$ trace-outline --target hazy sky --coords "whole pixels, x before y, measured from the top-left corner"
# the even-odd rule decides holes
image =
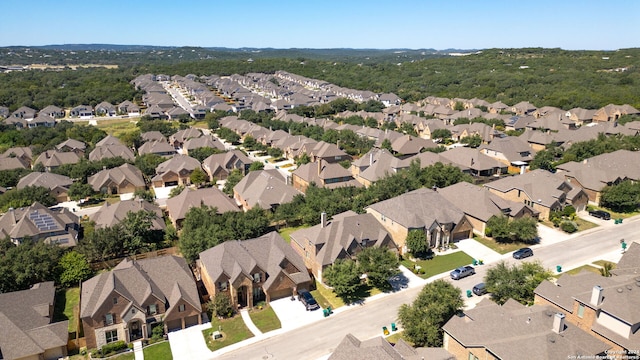
[[[462,49],[504,47],[559,47],[565,49],[597,49],[608,50],[640,46],[640,1],[636,0],[422,0],[326,0],[322,1],[288,0],[259,1],[255,0],[111,0],[0,0],[0,46],[94,43],[218,47],[329,48],[457,48]]]

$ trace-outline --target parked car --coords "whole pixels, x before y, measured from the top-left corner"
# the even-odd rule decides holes
[[[513,253],[513,258],[516,259],[522,259],[528,257],[533,256],[533,252],[532,249],[528,248],[521,248]]]
[[[315,310],[319,308],[320,307],[319,305],[311,293],[306,290],[299,290],[298,293],[298,298],[305,306],[307,311],[311,310]]]
[[[487,293],[485,283],[479,283],[474,286],[472,290],[475,295],[480,296],[481,296]]]
[[[589,215],[605,220],[610,220],[611,218],[610,213],[602,210],[591,210],[590,212],[589,210]]]
[[[450,275],[453,280],[458,280],[468,276],[474,275],[475,273],[475,269],[471,266],[466,266],[455,269],[450,274]]]

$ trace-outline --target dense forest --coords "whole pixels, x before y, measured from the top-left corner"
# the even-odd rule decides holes
[[[439,96],[453,98],[479,98],[492,102],[498,100],[510,105],[522,101],[529,101],[538,107],[555,106],[566,109],[577,107],[595,109],[611,103],[640,107],[640,49],[629,49],[614,51],[568,51],[557,49],[492,49],[463,56],[441,56],[403,61],[396,59],[403,54],[395,54],[392,60],[385,57],[369,58],[373,62],[331,61],[300,56],[275,58],[265,57],[247,61],[247,52],[242,59],[217,59],[212,56],[194,59],[185,56],[183,61],[162,60],[125,64],[116,69],[95,68],[74,70],[13,72],[0,74],[0,105],[7,106],[12,110],[24,105],[40,108],[50,104],[67,107],[82,104],[94,105],[101,101],[119,102],[139,96],[128,82],[139,74],[149,73],[211,75],[245,74],[251,72],[272,73],[280,69],[304,76],[324,80],[344,87],[381,93],[392,92],[407,101],[416,101],[429,96]],[[112,51],[104,51],[104,62],[131,55]],[[162,51],[154,50],[135,54],[142,59]],[[189,53],[188,47],[171,50]]]

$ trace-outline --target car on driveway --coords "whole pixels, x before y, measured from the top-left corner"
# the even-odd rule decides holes
[[[468,276],[474,275],[475,273],[475,269],[471,266],[466,266],[455,269],[450,274],[450,275],[453,280],[458,280]]]
[[[472,290],[475,295],[480,296],[481,296],[487,293],[486,287],[485,283],[479,283],[474,286]]]
[[[320,308],[319,304],[317,302],[311,293],[306,290],[299,290],[298,293],[298,298],[300,302],[302,302],[308,312],[310,310],[315,310]]]
[[[528,248],[521,248],[513,253],[513,258],[516,259],[522,259],[528,257],[533,256],[533,252],[532,249]]]
[[[589,210],[589,215],[605,220],[610,220],[611,218],[610,213],[602,210],[591,210],[590,212]]]

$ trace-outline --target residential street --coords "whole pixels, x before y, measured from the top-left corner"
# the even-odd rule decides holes
[[[356,306],[293,331],[282,333],[247,345],[219,356],[215,354],[217,359],[316,359],[324,357],[332,351],[348,332],[363,340],[382,334],[382,326],[388,326],[396,320],[397,310],[401,304],[411,302],[420,291],[420,287],[414,287],[373,300],[369,300],[362,306]],[[541,260],[544,266],[554,270],[556,265],[562,265],[564,270],[600,259],[618,260],[621,255],[620,239],[624,238],[627,243],[634,241],[640,242],[640,236],[637,232],[639,217],[621,224],[595,228],[587,231],[582,235],[548,245],[534,247],[534,257],[526,260]],[[467,278],[453,282],[463,290],[463,294],[475,284],[481,282],[491,264],[476,267],[477,273]],[[517,262],[508,253],[501,257],[509,262]],[[476,302],[480,299],[475,296],[466,301]],[[445,278],[449,279],[445,273]]]

